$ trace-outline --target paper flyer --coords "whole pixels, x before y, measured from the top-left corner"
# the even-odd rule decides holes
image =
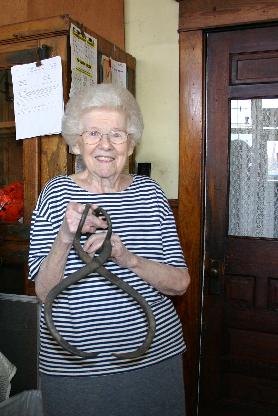
[[[90,35],[86,33],[81,31],[78,27],[71,23],[70,35],[71,55],[71,69],[72,79],[71,83],[70,96],[71,96],[75,93],[79,93],[86,89],[89,85],[93,85],[97,83],[97,40]]]
[[[16,140],[45,135],[59,134],[61,131],[61,122],[64,110],[63,94],[62,71],[61,57],[57,56],[49,59],[42,60],[38,66],[35,62],[30,64],[16,65],[11,68],[14,98],[14,106],[16,130]]]

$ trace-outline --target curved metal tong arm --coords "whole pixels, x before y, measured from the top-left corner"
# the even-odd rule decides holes
[[[91,358],[95,357],[99,354],[95,352],[86,352],[75,347],[66,341],[58,331],[54,323],[52,315],[53,303],[57,296],[67,288],[92,272],[96,272],[100,275],[125,292],[135,300],[141,307],[146,317],[148,325],[148,330],[144,341],[138,349],[132,352],[112,353],[115,357],[130,359],[136,358],[142,356],[150,347],[155,334],[155,319],[152,311],[149,305],[142,295],[141,295],[132,287],[127,283],[105,268],[103,264],[110,258],[112,249],[111,244],[112,226],[110,218],[107,212],[99,206],[94,212],[96,216],[104,216],[107,222],[108,228],[106,236],[102,245],[99,251],[99,256],[96,258],[91,258],[83,249],[80,243],[81,231],[91,206],[90,204],[86,204],[75,236],[73,244],[79,256],[86,264],[86,265],[58,283],[55,287],[51,289],[46,298],[44,305],[45,322],[52,336],[62,348],[74,355],[86,358]]]

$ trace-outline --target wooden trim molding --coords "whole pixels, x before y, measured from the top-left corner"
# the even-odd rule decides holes
[[[187,293],[176,301],[176,307],[181,318],[188,350],[185,355],[184,367],[187,401],[187,411],[189,415],[195,415],[194,410],[197,402],[198,370],[200,335],[201,300],[202,239],[203,192],[202,188],[203,180],[203,72],[203,37],[202,30],[180,33],[180,130],[179,191],[178,222],[179,234],[191,277],[191,283]]]
[[[269,0],[237,1],[239,0],[206,0],[188,0],[186,1],[180,1],[179,8],[179,13],[180,17],[179,24],[179,31],[195,30],[243,24],[251,24],[259,21],[270,22],[278,19],[278,6],[277,1]]]

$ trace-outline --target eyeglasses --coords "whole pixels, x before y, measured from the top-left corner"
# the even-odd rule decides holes
[[[92,130],[85,131],[80,135],[83,136],[84,142],[85,143],[90,145],[94,145],[100,142],[100,140],[104,137],[102,136],[107,136],[111,142],[112,143],[118,145],[116,144],[121,144],[127,141],[128,135],[128,133],[124,131],[118,130],[111,130],[106,133],[103,132],[97,129],[90,129]]]

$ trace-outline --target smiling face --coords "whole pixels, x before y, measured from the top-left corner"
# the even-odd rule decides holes
[[[85,144],[84,135],[79,138],[78,143],[73,148],[74,153],[81,154],[84,163],[86,167],[86,173],[93,180],[107,180],[116,181],[122,172],[126,164],[128,157],[132,154],[134,147],[134,143],[129,137],[126,142],[119,144],[113,144],[107,136],[108,135],[103,135],[102,139],[96,144]],[[94,129],[100,130],[101,132],[106,133],[112,130],[117,130],[126,131],[127,125],[126,115],[122,112],[109,109],[94,109],[87,112],[82,116],[81,121],[84,132]]]

